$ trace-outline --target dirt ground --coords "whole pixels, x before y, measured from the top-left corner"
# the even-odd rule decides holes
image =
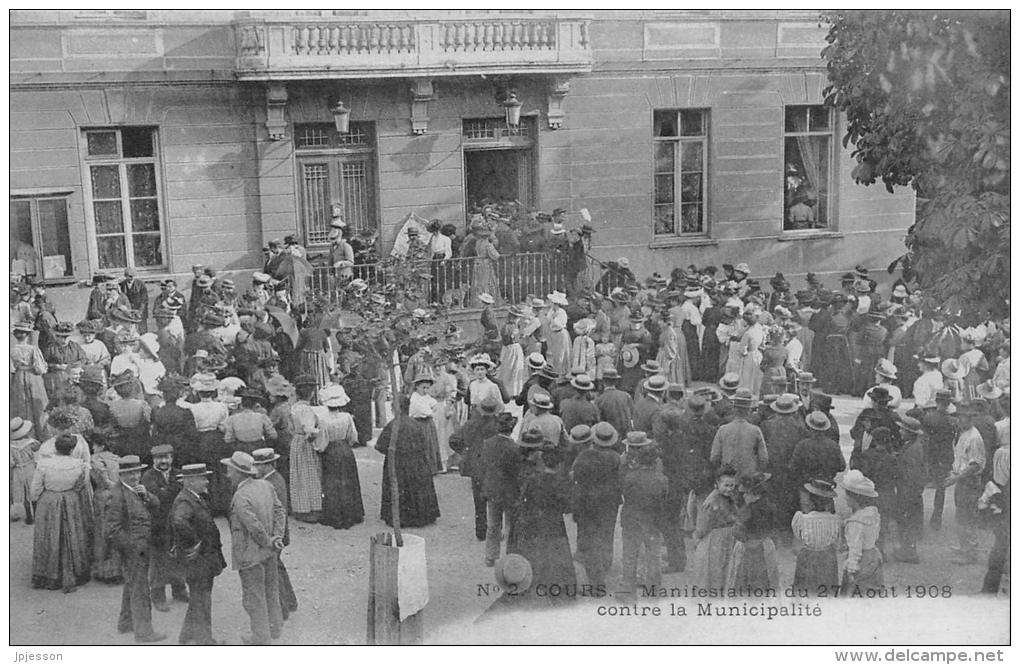
[[[436,525],[408,531],[426,539],[430,599],[424,613],[425,641],[431,643],[848,643],[1002,643],[1008,640],[1009,602],[977,597],[985,570],[983,554],[978,565],[955,565],[949,547],[956,544],[952,491],[947,492],[943,530],[936,532],[926,528],[919,551],[923,564],[885,563],[885,583],[905,594],[907,587],[920,584],[950,589],[951,599],[896,601],[870,606],[867,625],[854,628],[853,600],[839,600],[825,612],[837,620],[825,623],[829,630],[800,632],[799,624],[770,623],[746,624],[711,623],[627,623],[599,616],[613,599],[584,599],[564,612],[513,615],[494,630],[472,626],[472,622],[498,597],[495,591],[486,596],[482,588],[495,588],[493,570],[484,566],[484,545],[474,539],[470,480],[446,473],[435,478],[442,514]],[[283,553],[300,606],[287,622],[279,645],[365,644],[366,634],[370,536],[387,530],[379,515],[383,457],[370,448],[356,449],[366,513],[366,522],[346,531],[291,521],[291,544]],[[133,644],[132,636],[116,633],[121,587],[91,582],[72,595],[30,588],[33,528],[14,522],[10,526],[10,645]],[[242,606],[238,574],[228,568],[216,580],[213,595],[213,626],[215,637],[237,646],[250,627]],[[172,601],[170,613],[153,612],[154,628],[169,635],[167,644],[175,644],[186,607],[182,603]],[[855,400],[836,399],[836,411],[845,438],[858,407]],[[790,584],[795,558],[789,548],[779,547],[781,586]],[[664,576],[663,586],[681,588],[691,583],[689,572]],[[620,532],[618,527],[614,565],[609,578],[612,591],[619,582]],[[230,538],[226,519],[219,522],[228,563]],[[981,532],[982,553],[991,548],[991,533]],[[932,489],[925,491],[926,517],[930,510]],[[572,545],[576,542],[572,520],[566,520]],[[661,612],[668,612],[672,603],[660,600]],[[705,629],[681,631],[680,626],[698,625]],[[584,581],[583,568],[577,566],[579,583]],[[694,610],[694,600],[685,600],[689,612]],[[826,637],[833,629],[841,639]]]

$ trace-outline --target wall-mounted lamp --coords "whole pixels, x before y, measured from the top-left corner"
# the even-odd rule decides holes
[[[345,107],[343,101],[338,100],[335,104],[330,107],[330,112],[333,114],[336,131],[340,134],[345,134],[349,132],[350,124],[350,118],[351,110]]]

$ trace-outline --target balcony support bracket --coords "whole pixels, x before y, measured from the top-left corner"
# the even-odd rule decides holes
[[[550,81],[548,100],[548,113],[547,113],[549,129],[555,130],[560,128],[565,116],[562,106],[564,98],[570,92],[570,79],[566,77],[555,77]]]
[[[436,99],[433,80],[424,78],[414,78],[410,90],[412,98],[411,121],[413,135],[420,135],[426,134],[428,130],[428,103]]]
[[[287,125],[285,112],[288,99],[288,93],[286,83],[278,82],[269,82],[266,95],[267,105],[267,117],[266,126],[271,141],[278,141],[285,140]]]

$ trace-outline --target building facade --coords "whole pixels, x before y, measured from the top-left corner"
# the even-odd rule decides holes
[[[748,262],[755,276],[839,273],[859,264],[881,269],[902,252],[902,239],[914,216],[913,194],[853,184],[851,148],[842,147],[842,120],[823,107],[825,26],[808,12],[684,11],[518,13],[480,12],[60,10],[11,12],[11,249],[29,244],[40,258],[37,272],[58,285],[133,266],[145,280],[189,272],[195,262],[239,273],[260,267],[265,242],[295,232],[310,248],[325,244],[333,204],[339,204],[349,224],[380,231],[385,252],[409,212],[463,226],[472,203],[485,199],[517,200],[534,209],[565,208],[570,226],[587,208],[597,228],[592,254],[603,261],[627,255],[640,278],[678,266]],[[519,102],[520,124],[507,125],[507,108]]]

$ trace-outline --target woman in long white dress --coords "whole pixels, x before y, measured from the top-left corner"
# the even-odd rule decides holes
[[[503,387],[509,397],[516,398],[520,392],[526,379],[526,373],[524,353],[520,341],[520,329],[518,322],[524,312],[515,306],[510,306],[508,310],[508,320],[501,330],[501,340],[503,345],[496,374],[496,379]]]
[[[762,348],[766,334],[764,329],[758,321],[759,311],[755,308],[748,307],[743,314],[744,320],[749,326],[740,339],[739,350],[742,360],[739,371],[740,381],[740,387],[750,389],[753,395],[759,395],[763,378],[763,372],[761,366],[763,357]]]
[[[549,309],[545,315],[545,319],[547,327],[547,360],[559,377],[569,373],[570,365],[571,343],[567,325],[568,320],[567,313],[563,308],[568,304],[565,294],[555,291],[548,295]]]

